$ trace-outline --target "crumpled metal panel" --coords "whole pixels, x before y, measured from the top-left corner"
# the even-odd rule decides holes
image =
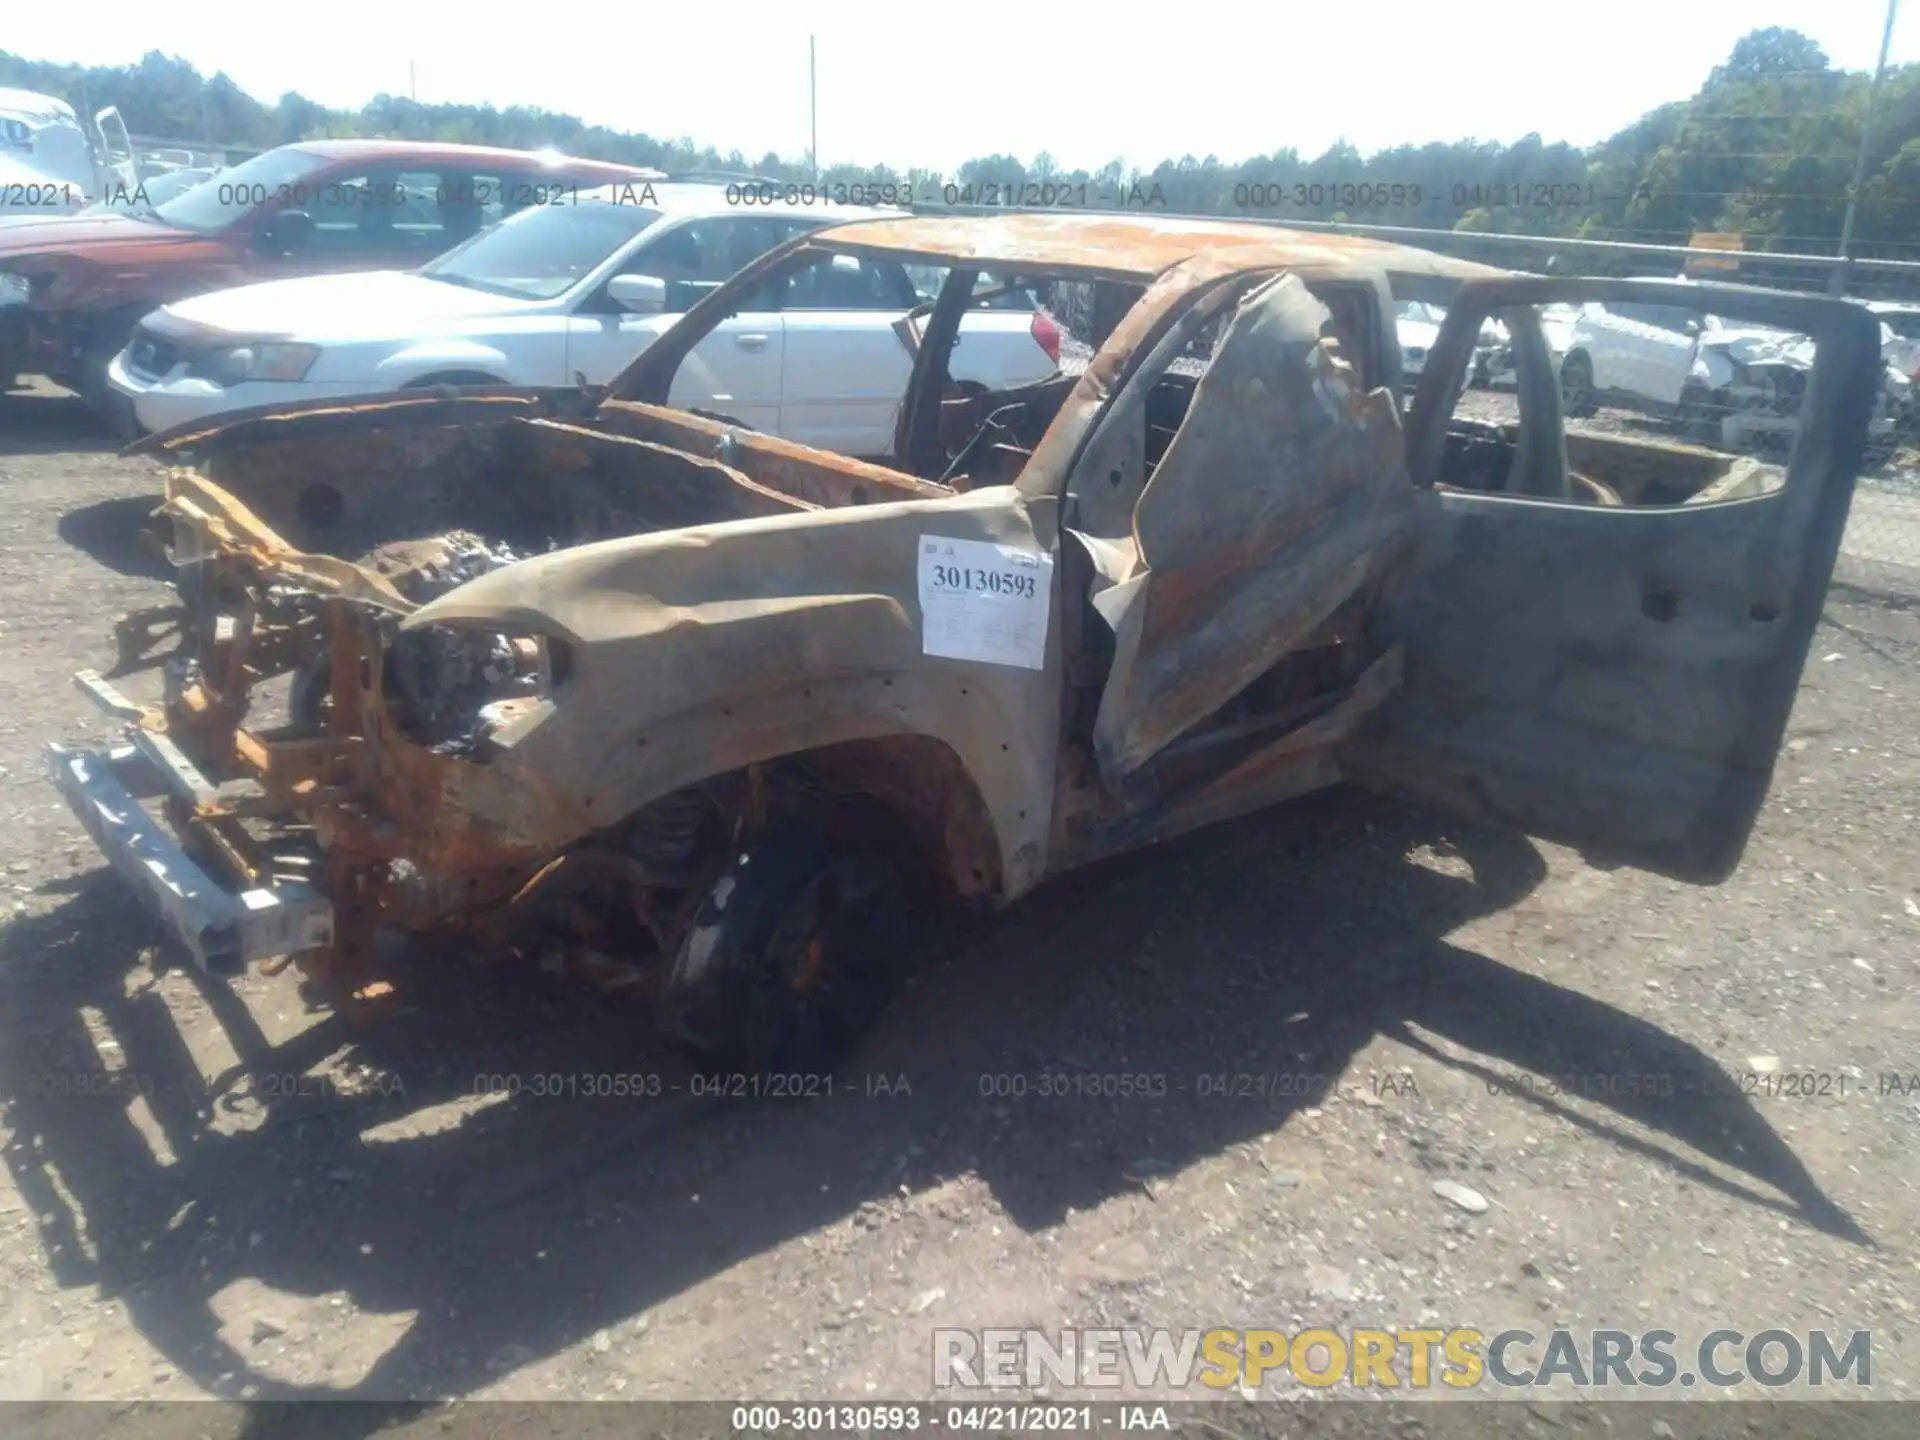
[[[1196,390],[1188,415],[1142,496],[1134,521],[1138,553],[1132,574],[1094,600],[1115,631],[1116,651],[1093,734],[1103,778],[1113,788],[1178,736],[1212,715],[1302,641],[1365,582],[1405,529],[1412,505],[1398,414],[1390,391],[1363,392],[1355,373],[1320,337],[1328,312],[1295,275],[1269,281],[1242,300]]]

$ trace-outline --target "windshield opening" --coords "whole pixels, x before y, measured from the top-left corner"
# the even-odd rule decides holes
[[[283,188],[327,164],[324,156],[288,147],[267,152],[221,173],[215,182],[199,185],[154,207],[153,213],[167,224],[203,232],[212,232],[226,228],[264,204],[281,199]]]
[[[496,293],[536,299],[553,299],[564,293],[661,217],[660,211],[632,204],[582,200],[579,204],[535,206],[525,210],[484,231],[423,266],[418,273],[437,280]]]

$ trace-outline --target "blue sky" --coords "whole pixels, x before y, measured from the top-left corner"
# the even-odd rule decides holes
[[[1047,6],[987,0],[961,7],[836,3],[773,7],[558,5],[549,10],[474,3],[413,8],[351,0],[296,10],[193,9],[95,0],[84,7],[10,5],[0,47],[31,58],[120,65],[158,48],[230,77],[267,103],[289,89],[334,106],[355,106],[377,92],[408,93],[410,61],[419,100],[541,106],[619,128],[797,157],[808,146],[807,34],[817,36],[822,159],[950,168],[974,154],[1050,152],[1061,165],[1095,167],[1117,156],[1136,164],[1189,153],[1235,159],[1290,144],[1311,155],[1343,136],[1366,152],[1399,142],[1473,137],[1511,141],[1534,129],[1548,139],[1590,144],[1665,100],[1688,95],[1747,29],[1773,24],[1808,32],[1841,67],[1870,69],[1878,52],[1885,0],[1605,0],[1480,0],[1324,5]],[[1920,16],[1908,15],[1894,33],[1892,62],[1920,61]]]

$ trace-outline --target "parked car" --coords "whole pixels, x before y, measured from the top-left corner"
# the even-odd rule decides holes
[[[1684,304],[1585,304],[1571,325],[1560,373],[1568,414],[1586,418],[1611,399],[1664,415],[1686,437],[1739,449],[1783,445],[1799,432],[1800,404],[1814,349],[1811,338],[1772,326],[1738,323],[1704,309],[1703,287],[1685,279],[1673,281]],[[1884,358],[1873,389],[1875,404],[1869,439],[1877,458],[1884,458],[1895,438],[1895,416],[1907,408],[1910,380]],[[1883,343],[1888,333],[1876,322]]]
[[[1395,326],[1403,373],[1410,378],[1418,376],[1423,370],[1428,352],[1438,335],[1446,314],[1442,307],[1419,301],[1402,301],[1395,308]]]
[[[765,251],[808,229],[881,213],[868,209],[780,203],[739,206],[718,185],[660,183],[583,192],[574,204],[530,208],[413,272],[320,276],[241,287],[166,306],[145,319],[109,372],[112,385],[128,397],[142,428],[158,431],[234,410],[310,397],[360,395],[435,384],[602,385],[624,369],[698,298]],[[756,297],[753,306],[721,324],[690,366],[675,403],[718,410],[753,428],[846,453],[884,455],[913,359],[898,322],[922,300],[904,266],[891,260],[840,256]],[[1023,310],[987,296],[960,334],[954,376],[964,387],[999,388],[1047,378],[1059,359],[1059,330],[1023,291]]]
[[[657,983],[666,1022],[711,1065],[812,1083],[875,1020],[916,922],[941,903],[1001,907],[1075,867],[1345,780],[1576,845],[1591,855],[1709,884],[1734,870],[1765,794],[1844,527],[1879,359],[1876,326],[1860,308],[1827,298],[1701,291],[1720,312],[1818,338],[1808,444],[1781,467],[1643,437],[1565,432],[1536,303],[1672,304],[1674,285],[1522,277],[1406,247],[1228,221],[1010,214],[865,220],[807,232],[766,253],[693,306],[602,393],[569,388],[437,392],[277,407],[143,444],[171,461],[160,531],[178,567],[180,603],[120,621],[121,669],[161,665],[165,699],[136,706],[101,675],[79,677],[99,705],[131,722],[122,748],[50,751],[54,783],[97,842],[213,976],[282,954],[348,1009],[394,998],[374,959],[379,926],[457,937],[468,950],[552,959],[613,983]],[[916,359],[887,465],[798,445],[668,405],[717,334],[772,287],[839,273],[842,258],[947,269],[938,300],[905,323]],[[953,342],[977,314],[982,273],[1139,296],[1082,373],[972,394],[952,384]],[[1519,418],[1499,425],[1454,414],[1484,319],[1499,310],[1514,339]],[[1404,421],[1394,299],[1428,300],[1448,311]],[[253,687],[290,676],[286,725],[248,721]]]
[[[1410,378],[1418,376],[1424,368],[1426,357],[1445,318],[1444,307],[1417,301],[1406,301],[1396,307],[1396,329],[1405,373]],[[1508,353],[1509,339],[1506,329],[1498,320],[1490,318],[1482,325],[1468,382],[1477,388],[1487,388],[1501,378],[1511,379],[1511,366]]]
[[[1483,327],[1480,343],[1475,354],[1473,383],[1483,388],[1512,388],[1516,381],[1510,337],[1506,327],[1497,320],[1489,320]],[[1578,307],[1563,304],[1540,307],[1538,317],[1549,353],[1557,366],[1563,358],[1570,342],[1572,327],[1578,317]]]
[[[17,374],[43,374],[77,390],[102,412],[111,397],[105,372],[141,317],[158,305],[247,281],[334,271],[412,267],[525,205],[568,199],[580,188],[653,177],[657,171],[484,147],[383,140],[306,141],[260,154],[146,212],[50,218],[0,227],[0,389]]]

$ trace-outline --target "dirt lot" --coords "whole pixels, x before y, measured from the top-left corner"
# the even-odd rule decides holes
[[[403,1012],[362,1034],[302,1007],[289,977],[222,987],[181,969],[42,778],[43,744],[108,735],[67,677],[108,660],[109,621],[164,590],[132,539],[158,474],[90,439],[71,401],[41,393],[0,399],[0,646],[10,687],[0,737],[6,919],[0,935],[0,1399],[185,1397],[900,1398],[927,1394],[934,1327],[997,1325],[1450,1325],[1872,1330],[1874,1396],[1920,1400],[1920,1097],[1881,1079],[1920,1073],[1920,732],[1920,608],[1895,596],[1839,590],[1820,632],[1768,807],[1740,874],[1715,890],[1586,866],[1575,854],[1348,793],[1326,795],[1065,881],[985,927],[944,935],[877,1041],[832,1099],[768,1106],[691,1097],[685,1068],[639,1012],[546,975],[418,955],[396,960]],[[1721,1075],[1825,1075],[1813,1097],[1722,1093]],[[658,1096],[535,1098],[612,1074]],[[1432,1192],[1449,1177],[1492,1202],[1470,1215]],[[1100,1097],[1108,1076],[1147,1077],[1148,1097]],[[1670,1077],[1654,1094],[1624,1093],[1626,1075]],[[489,1077],[518,1077],[522,1094],[486,1098]]]

